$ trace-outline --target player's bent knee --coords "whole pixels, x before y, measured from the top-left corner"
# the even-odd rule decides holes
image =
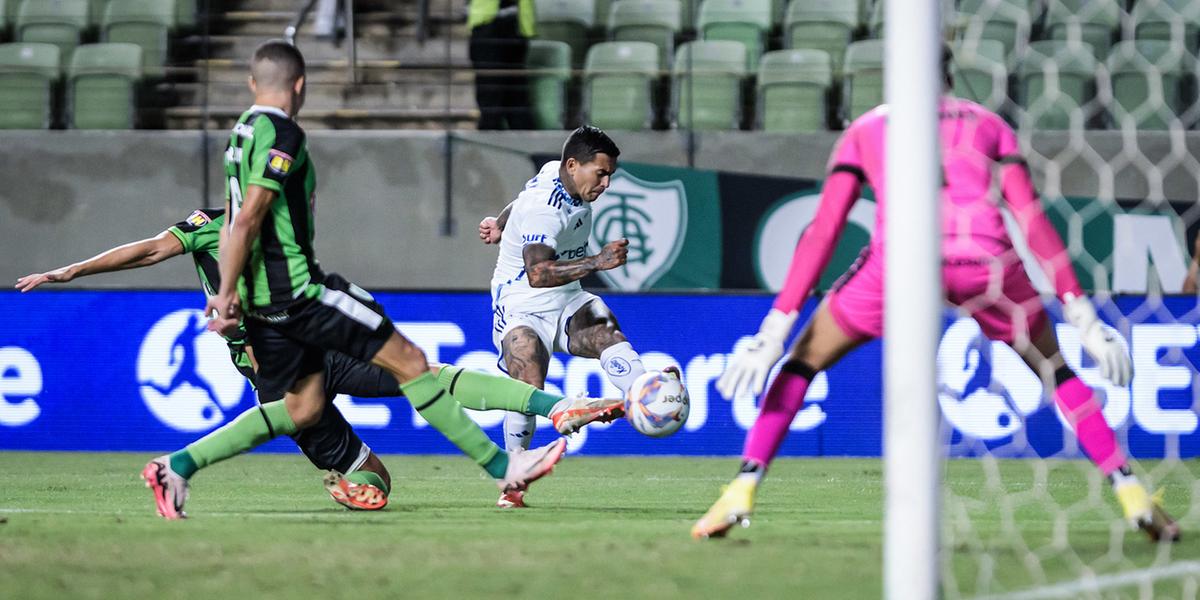
[[[295,402],[287,405],[289,415],[298,429],[305,429],[316,425],[320,420],[323,410],[323,405],[305,402]]]
[[[402,382],[407,382],[431,370],[424,351],[414,344],[397,334],[391,338],[375,356],[372,362],[391,372]]]

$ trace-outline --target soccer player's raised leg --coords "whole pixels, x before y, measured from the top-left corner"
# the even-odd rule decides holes
[[[576,356],[599,359],[610,382],[626,396],[635,379],[646,372],[641,357],[634,349],[622,331],[615,316],[602,299],[594,298],[573,314],[567,327],[569,352]],[[669,372],[678,379],[680,375],[677,368],[670,368]]]
[[[830,367],[850,351],[865,341],[863,337],[849,335],[835,322],[827,299],[819,307],[798,338],[780,372],[768,389],[761,403],[759,415],[746,437],[739,473],[705,515],[694,524],[691,533],[694,538],[720,537],[736,524],[748,526],[757,488],[788,433],[790,424],[803,405],[804,396],[817,373]],[[771,330],[777,327],[770,314],[762,326],[769,331],[760,331],[763,351],[767,345],[781,343]],[[767,373],[774,364],[780,350],[761,354],[762,372]],[[752,349],[745,357],[754,359],[756,354]]]

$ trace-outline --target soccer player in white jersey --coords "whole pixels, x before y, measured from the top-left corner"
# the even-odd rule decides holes
[[[600,298],[582,289],[579,281],[590,274],[619,267],[626,263],[628,239],[609,241],[595,256],[588,253],[592,219],[591,205],[609,186],[620,153],[615,143],[600,129],[586,125],[572,132],[563,146],[561,160],[546,163],[498,217],[487,217],[480,223],[480,236],[484,243],[501,245],[491,284],[494,326],[493,339],[501,356],[500,365],[510,376],[540,388],[544,387],[551,353],[557,350],[581,357],[599,358],[610,381],[625,394],[635,379],[646,371],[639,356],[620,329],[615,316]],[[504,421],[505,447],[510,450],[529,447],[535,427],[535,417],[511,412]],[[609,400],[595,400],[590,409],[602,413],[595,420],[608,421],[623,415],[623,405]],[[507,508],[524,506],[522,492],[505,492],[496,505]],[[673,367],[664,371],[678,378],[679,370]]]

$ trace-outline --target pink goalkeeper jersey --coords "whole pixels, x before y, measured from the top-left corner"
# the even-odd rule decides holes
[[[1024,234],[1029,247],[1053,282],[1060,299],[1066,294],[1082,294],[1060,236],[1045,215],[1022,158],[1015,132],[997,115],[972,101],[946,96],[940,101],[939,124],[943,171],[942,204],[942,257],[950,261],[1001,258],[1017,260],[1000,211],[1001,201],[1006,203]],[[784,312],[798,310],[831,257],[835,243],[864,182],[872,186],[877,202],[875,230],[870,241],[871,252],[881,258],[884,238],[884,220],[890,202],[903,211],[906,198],[887,198],[884,157],[887,108],[884,104],[856,119],[840,138],[829,160],[829,176],[822,190],[821,205],[814,220],[801,236],[783,289],[777,297],[773,307]],[[835,177],[842,172],[854,177]]]
[[[979,104],[954,97],[943,97],[940,106],[939,131],[943,164],[942,215],[943,257],[949,259],[999,256],[1011,250],[1012,243],[1005,229],[1003,218],[998,206],[997,163],[1022,160],[1016,135],[1002,119]],[[876,226],[871,242],[873,250],[881,250],[884,236],[884,219],[889,201],[885,185],[885,128],[888,110],[885,104],[858,118],[845,132],[831,157],[830,170],[858,169],[875,192],[877,205]],[[905,198],[891,199],[902,211]]]

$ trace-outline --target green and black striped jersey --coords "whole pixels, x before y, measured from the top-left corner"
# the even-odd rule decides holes
[[[313,248],[316,174],[307,151],[305,133],[287,114],[278,108],[255,105],[245,112],[234,127],[224,156],[226,196],[230,201],[232,222],[241,206],[248,187],[253,184],[278,193],[265,217],[258,239],[253,241],[238,290],[247,311],[262,313],[276,312],[301,299],[313,298],[319,294],[324,276],[316,260]]]
[[[167,230],[181,242],[184,254],[189,254],[193,259],[202,288],[206,296],[214,296],[220,287],[220,278],[218,258],[220,229],[225,223],[225,209],[200,209],[195,211],[186,219],[172,226]],[[239,327],[237,334],[225,338],[229,346],[232,360],[240,370],[248,369],[253,374],[252,365],[245,350],[246,336],[244,327]]]

